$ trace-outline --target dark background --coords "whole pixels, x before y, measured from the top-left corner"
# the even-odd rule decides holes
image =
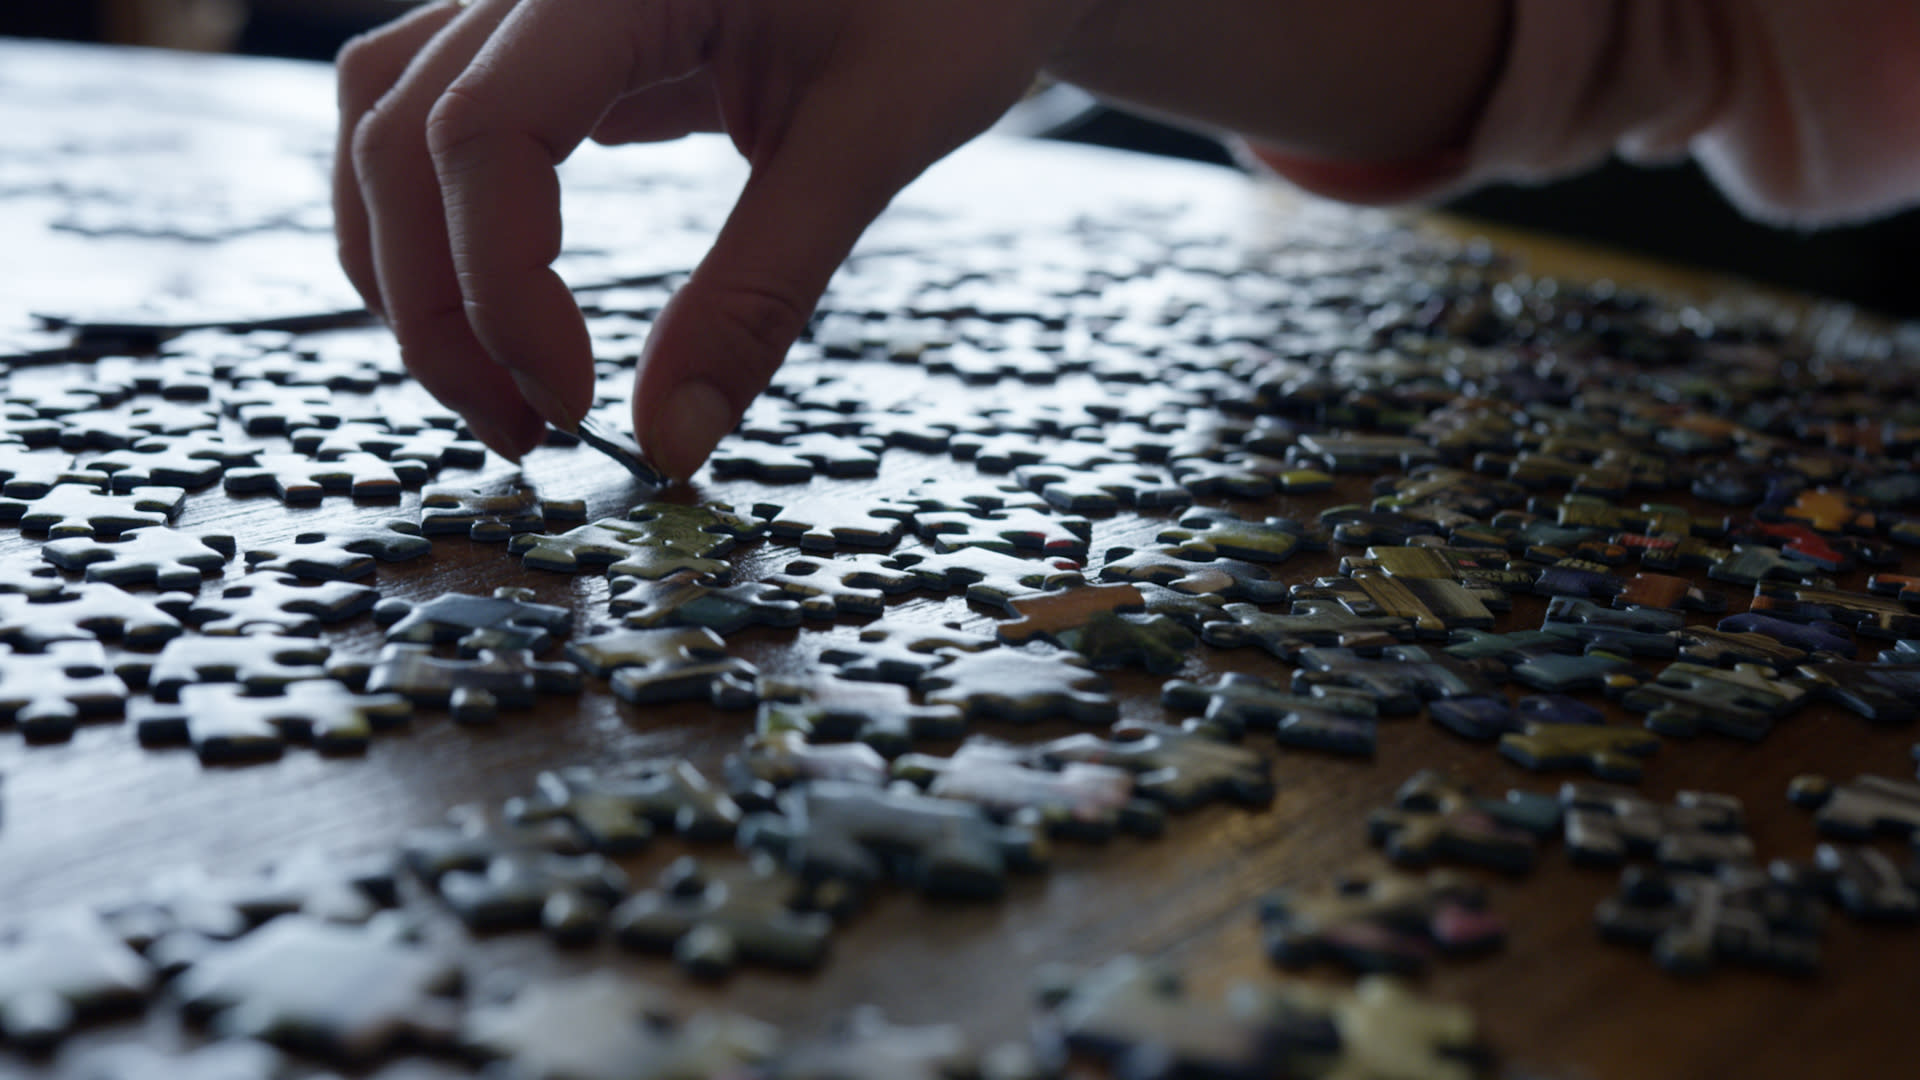
[[[1859,227],[1808,232],[1764,227],[1741,217],[1694,165],[1645,170],[1613,162],[1582,176],[1539,187],[1496,186],[1473,194],[1448,207],[1467,216],[1574,237],[1840,298],[1895,315],[1920,317],[1920,210]],[[91,40],[163,41],[262,55],[330,59],[348,37],[405,9],[399,0],[190,0],[73,0],[49,4],[16,4],[0,9],[0,33]],[[1218,142],[1099,106],[1076,108],[1053,112],[1028,127],[1053,137],[1227,164],[1231,164]],[[232,27],[163,37],[168,26],[187,23],[194,12],[222,5],[244,10]]]

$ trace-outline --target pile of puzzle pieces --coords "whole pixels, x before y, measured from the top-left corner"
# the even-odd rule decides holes
[[[1810,974],[1830,915],[1920,923],[1920,869],[1909,846],[1920,834],[1920,784],[1884,775],[1800,778],[1791,790],[1824,840],[1811,859],[1764,859],[1738,800],[1698,790],[1657,801],[1634,788],[1652,771],[1680,780],[1691,739],[1760,741],[1813,705],[1892,727],[1920,717],[1920,336],[1690,309],[1656,296],[1513,277],[1478,251],[1377,224],[1304,222],[1271,248],[1214,252],[1116,220],[986,244],[952,221],[953,250],[869,254],[848,262],[791,358],[688,491],[644,492],[609,512],[529,480],[540,459],[595,452],[557,431],[523,474],[504,469],[401,368],[390,339],[364,328],[149,327],[108,347],[89,331],[11,358],[0,424],[0,720],[26,744],[65,744],[86,724],[212,766],[263,764],[305,752],[349,758],[423,723],[496,724],[606,694],[634,713],[691,701],[739,734],[724,763],[649,758],[541,771],[504,804],[461,806],[366,862],[313,852],[232,880],[187,869],[54,917],[0,924],[0,1056],[53,1053],[80,1026],[166,1006],[215,1037],[185,1057],[127,1044],[59,1056],[79,1076],[294,1076],[298,1058],[357,1068],[428,1049],[531,1078],[1055,1076],[1074,1058],[1139,1076],[1469,1077],[1491,1067],[1470,1015],[1390,979],[1502,947],[1507,929],[1474,874],[1526,875],[1549,852],[1621,876],[1594,914],[1598,934],[1692,975],[1729,963]],[[981,1049],[947,1026],[901,1027],[861,1010],[831,1039],[796,1041],[742,1016],[675,1010],[671,992],[609,973],[534,982],[493,1003],[465,991],[469,969],[426,930],[449,919],[472,936],[527,932],[668,957],[688,978],[721,981],[744,966],[818,970],[840,929],[888,890],[991,903],[1020,875],[1047,873],[1054,846],[1178,833],[1180,816],[1211,804],[1269,813],[1278,755],[1308,752],[1363,770],[1389,724],[1482,744],[1519,771],[1574,778],[1485,795],[1438,771],[1416,774],[1353,832],[1381,853],[1363,872],[1274,892],[1248,913],[1280,967],[1336,966],[1363,976],[1350,990],[1275,978],[1229,1001],[1190,1001],[1169,972],[1123,958],[1047,986],[1034,1041]],[[671,293],[653,281],[580,293],[601,357],[597,418],[618,426],[639,338]],[[422,593],[438,553],[495,566],[487,589]],[[734,640],[781,640],[813,660],[801,674],[760,670]],[[1237,654],[1287,674],[1182,677]],[[647,881],[630,876],[631,856],[663,846],[678,857]],[[1143,703],[1118,686],[1145,676],[1160,692]],[[592,601],[548,604],[558,581]],[[1338,572],[1297,574],[1306,551]],[[276,529],[207,527],[240,516]]]

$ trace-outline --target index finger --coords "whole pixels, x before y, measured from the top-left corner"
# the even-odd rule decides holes
[[[550,265],[561,250],[560,193],[555,168],[590,135],[613,102],[634,90],[688,74],[700,64],[713,9],[698,0],[527,0],[513,11],[470,66],[444,93],[429,118],[428,139],[442,191],[454,261],[469,321],[482,345],[497,362],[545,385],[578,416],[591,405],[593,382],[590,341],[572,293]]]

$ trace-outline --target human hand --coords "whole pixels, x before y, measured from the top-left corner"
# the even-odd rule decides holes
[[[339,60],[341,124],[333,190],[342,263],[355,288],[393,327],[409,370],[495,450],[515,460],[542,440],[546,421],[570,429],[590,408],[594,379],[588,333],[570,291],[549,266],[561,248],[560,190],[554,168],[586,138],[609,144],[673,139],[699,131],[725,131],[750,165],[750,177],[708,254],[661,314],[645,345],[633,400],[634,431],[661,470],[682,480],[694,472],[775,372],[840,262],[891,198],[929,165],[985,128],[1019,97],[1098,0],[488,0],[423,8],[347,45]]]

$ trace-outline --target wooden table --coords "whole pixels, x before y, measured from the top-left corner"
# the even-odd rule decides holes
[[[0,295],[0,332],[21,352],[59,345],[66,336],[33,331],[32,314],[187,321],[353,308],[333,259],[323,174],[331,138],[331,73],[323,67],[6,43],[0,50],[0,228],[10,242]],[[1243,980],[1273,980],[1253,913],[1256,898],[1279,885],[1313,885],[1374,859],[1362,822],[1417,768],[1445,767],[1490,790],[1555,786],[1416,717],[1384,724],[1373,762],[1269,748],[1280,795],[1263,813],[1222,805],[1174,817],[1162,839],[1056,845],[1050,872],[1015,879],[1002,903],[936,904],[890,890],[842,929],[827,967],[805,978],[748,969],[716,988],[690,983],[666,961],[605,947],[563,952],[526,933],[472,942],[462,952],[470,972],[535,974],[608,966],[669,985],[684,1002],[722,1004],[805,1036],[866,1001],[902,1022],[952,1021],[983,1041],[1013,1038],[1027,1027],[1032,973],[1048,961],[1089,964],[1132,951],[1179,964],[1202,996]],[[381,851],[458,805],[525,795],[540,769],[681,754],[711,772],[751,725],[752,713],[623,705],[592,679],[586,691],[476,729],[423,709],[407,732],[378,737],[364,757],[329,758],[295,748],[276,764],[208,769],[189,752],[142,749],[128,724],[96,723],[56,747],[1,737],[0,891],[8,919],[97,902],[166,868],[195,865],[238,874],[301,847],[345,854]],[[1525,879],[1482,875],[1512,928],[1508,947],[1490,958],[1438,964],[1425,989],[1476,1008],[1488,1038],[1515,1075],[1611,1078],[1892,1076],[1909,1056],[1920,932],[1831,920],[1818,977],[1797,979],[1727,967],[1695,980],[1661,974],[1643,951],[1599,942],[1592,909],[1616,887],[1615,873],[1573,868],[1552,844]],[[828,304],[886,303],[885,282],[860,276],[893,256],[968,241],[973,253],[1019,252],[994,269],[1079,272],[1100,258],[1120,277],[1172,258],[1192,268],[1233,266],[1279,241],[1326,256],[1443,235],[1421,224],[1309,202],[1220,170],[1080,149],[989,139],[935,169],[870,235]],[[742,173],[723,142],[698,140],[640,151],[586,153],[570,165],[568,276],[578,284],[668,281],[696,259]],[[1651,761],[1641,790],[1661,800],[1690,787],[1739,795],[1762,857],[1807,857],[1817,839],[1809,815],[1782,798],[1788,779],[1803,772],[1906,774],[1911,732],[1877,729],[1822,703],[1801,711],[1760,745],[1709,737],[1670,743]],[[381,593],[410,599],[517,584],[578,610],[577,632],[604,623],[605,578],[526,571],[498,545],[441,539],[428,561],[379,568]],[[228,497],[217,489],[192,495],[176,525],[235,533],[244,549],[330,524],[415,516],[418,499],[289,509],[270,497]],[[529,457],[524,476],[548,497],[586,499],[593,518],[623,512],[642,492],[586,449],[548,447]],[[808,671],[824,644],[854,635],[855,621],[734,634],[731,649],[771,674]],[[947,455],[891,449],[877,480],[815,480],[803,490],[888,496],[921,479],[975,475]],[[1604,273],[1627,285],[1655,280],[1657,269],[1534,243],[1533,256],[1572,276]],[[1343,476],[1333,492],[1230,504],[1240,513],[1302,515],[1366,496],[1368,476]],[[1241,670],[1284,678],[1291,666],[1254,650],[1197,649],[1180,673],[1188,679]],[[702,476],[671,498],[780,503],[801,489]],[[1126,512],[1095,520],[1093,552],[1151,543],[1167,516]],[[994,625],[994,611],[919,592],[890,606],[888,616]],[[8,390],[27,398],[92,378],[85,362],[15,366]],[[128,1038],[179,1043],[173,1011],[154,1007],[145,1020],[91,1030],[68,1049]],[[1125,718],[1163,719],[1156,676],[1113,672]],[[750,581],[793,555],[793,548],[759,542],[735,556],[737,578]],[[370,653],[382,633],[365,617],[326,634],[339,653]],[[641,882],[688,847],[666,839],[623,864]],[[1295,582],[1334,572],[1346,545],[1285,564]],[[0,1051],[0,1075],[49,1076],[69,1057],[32,1062]],[[514,470],[493,458],[484,470],[446,470],[443,482],[505,483]],[[32,562],[41,539],[0,534],[0,556]],[[1544,601],[1522,596],[1502,626],[1536,626]],[[452,1064],[405,1062],[382,1075],[460,1075]],[[983,728],[1021,741],[1069,733],[1072,727]],[[966,404],[992,392],[948,378],[931,383]],[[391,359],[380,331],[360,329],[357,349]],[[1070,398],[1073,378],[1012,394]],[[934,378],[876,363],[875,374]]]

